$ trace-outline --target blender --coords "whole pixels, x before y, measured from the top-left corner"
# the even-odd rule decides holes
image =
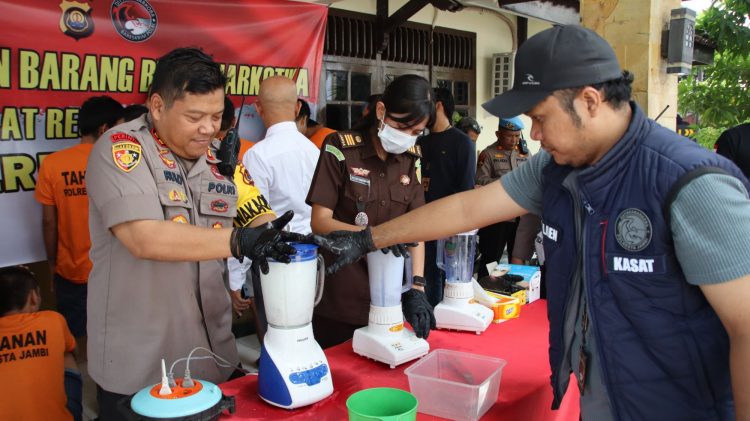
[[[392,368],[405,362],[421,357],[429,352],[429,344],[423,339],[419,338],[411,331],[404,328],[404,323],[401,302],[401,295],[410,284],[402,287],[405,266],[403,257],[397,257],[390,253],[384,253],[379,250],[367,254],[367,261],[371,301],[368,325],[355,330],[352,343],[354,352],[365,357],[387,364]]]
[[[287,264],[269,260],[269,273],[260,275],[261,286],[268,324],[261,351],[258,372],[258,393],[261,398],[272,405],[290,409],[308,405],[324,399],[333,392],[332,376],[327,360],[321,348],[314,338],[311,321],[314,307],[322,297],[324,277],[324,266],[322,258],[317,252],[317,246],[309,244],[293,243],[297,254],[291,256],[291,262]]]
[[[437,245],[437,266],[445,272],[446,281],[443,300],[435,307],[434,312],[438,328],[473,331],[479,334],[485,330],[493,320],[493,311],[476,301],[474,297],[475,293],[473,283],[473,271],[475,250],[478,238],[475,230],[438,240]]]

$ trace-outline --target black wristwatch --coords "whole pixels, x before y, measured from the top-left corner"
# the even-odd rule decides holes
[[[412,285],[424,288],[426,284],[426,280],[424,277],[415,275],[414,277],[413,275]]]

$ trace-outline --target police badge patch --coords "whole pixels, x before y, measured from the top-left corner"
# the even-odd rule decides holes
[[[59,6],[62,10],[62,14],[59,22],[60,30],[66,35],[78,40],[89,36],[93,33],[94,27],[94,21],[91,16],[91,10],[90,4],[74,1],[63,0]]]
[[[649,245],[652,238],[652,228],[650,220],[646,214],[639,209],[630,208],[621,212],[616,219],[615,228],[615,236],[617,241],[620,246],[629,251],[636,252],[642,251]]]
[[[129,172],[139,164],[142,156],[142,150],[140,145],[132,142],[120,142],[112,145],[112,154],[115,165],[123,171],[125,172]]]

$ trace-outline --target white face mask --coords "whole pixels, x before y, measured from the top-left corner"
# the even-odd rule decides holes
[[[410,148],[415,145],[418,135],[410,135],[394,128],[384,122],[384,119],[381,119],[381,126],[378,132],[378,136],[385,151],[394,154],[402,154]]]

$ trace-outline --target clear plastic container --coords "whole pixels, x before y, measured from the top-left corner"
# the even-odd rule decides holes
[[[507,364],[503,359],[444,349],[436,349],[405,370],[411,391],[419,401],[418,412],[455,420],[478,420],[497,400],[503,367]]]

